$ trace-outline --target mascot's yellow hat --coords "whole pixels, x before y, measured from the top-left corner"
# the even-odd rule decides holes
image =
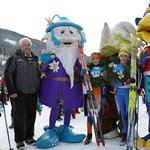
[[[129,59],[129,52],[128,48],[124,47],[122,47],[119,52],[118,57],[120,57],[120,55],[126,55]]]

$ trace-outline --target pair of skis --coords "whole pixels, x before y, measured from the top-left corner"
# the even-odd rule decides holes
[[[134,78],[135,80],[135,82],[134,83],[130,83],[129,97],[128,114],[128,125],[127,142],[127,146],[126,150],[133,150],[134,148],[135,129],[134,125],[135,121],[136,110],[137,96],[137,89],[138,91],[137,82],[137,58],[136,41],[136,36],[133,36],[132,41],[132,45],[130,51],[131,49],[131,65],[130,78]]]
[[[100,145],[100,141],[104,147],[105,145],[105,143],[101,128],[99,116],[97,107],[96,100],[94,95],[93,90],[91,83],[90,78],[88,71],[87,65],[86,64],[84,55],[83,50],[84,49],[80,48],[80,60],[82,65],[82,69],[85,69],[86,71],[85,75],[84,76],[85,87],[86,87],[88,97],[87,98],[87,103],[88,109],[90,113],[90,115],[92,119],[94,132],[96,140],[97,145],[99,146]],[[100,138],[97,131],[97,130],[98,129],[100,133]]]

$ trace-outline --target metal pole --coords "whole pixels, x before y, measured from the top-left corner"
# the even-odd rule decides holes
[[[7,134],[9,146],[9,150],[13,150],[13,148],[11,148],[10,138],[9,134],[7,121],[5,107],[3,103],[2,104],[4,112],[5,123],[6,127]]]

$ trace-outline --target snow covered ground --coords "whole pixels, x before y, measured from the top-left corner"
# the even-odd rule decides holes
[[[84,145],[84,143],[74,143],[76,144],[62,143],[61,141],[60,145],[57,146],[52,148],[48,148],[47,150],[90,150],[88,149],[95,150],[100,150],[98,149],[105,150],[126,150],[126,146],[119,146],[121,138],[107,139],[105,141],[105,146],[103,147],[102,145],[98,146],[97,146],[94,137],[92,143],[88,145]],[[37,112],[37,115],[35,129],[35,139],[36,139],[43,134],[43,127],[48,124],[50,109],[47,107],[43,107],[42,115],[40,117]],[[144,136],[147,132],[148,120],[148,116],[146,112],[146,108],[144,104],[143,105],[142,100],[140,100],[140,104],[139,121],[139,132],[140,136]],[[85,118],[83,112],[79,113],[81,114],[77,114],[76,119],[72,119],[71,121],[71,125],[75,128],[74,131],[74,132],[81,133],[85,133],[86,135],[86,116]],[[2,115],[0,118],[0,150],[8,150],[9,148],[7,135],[4,117],[4,116],[3,112]],[[11,142],[11,147],[15,150],[16,150],[16,145],[14,141],[14,131],[11,129],[9,129],[10,140]],[[8,101],[8,105],[5,106],[7,118],[8,125],[10,125],[10,104]],[[25,150],[40,150],[34,146],[29,146],[27,144]],[[63,124],[63,121],[59,121],[61,122],[57,122],[57,125]]]

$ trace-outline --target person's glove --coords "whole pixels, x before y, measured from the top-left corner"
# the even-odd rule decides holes
[[[85,69],[81,69],[80,74],[81,77],[83,77],[86,73],[87,70]]]
[[[126,82],[126,84],[135,83],[137,81],[133,78],[129,78]]]
[[[140,55],[140,63],[143,65],[145,65],[146,61],[147,61],[149,53],[148,55],[148,49],[146,49],[144,53]]]
[[[140,72],[141,73],[145,72],[144,71],[144,65],[140,64],[140,61],[138,64],[138,69]]]
[[[106,100],[106,96],[102,96],[101,103],[102,108],[103,107],[106,106],[107,102]]]
[[[8,97],[9,96],[5,94],[4,90],[2,90],[1,95],[1,103],[7,105]],[[0,105],[1,105],[1,104],[0,103]]]

